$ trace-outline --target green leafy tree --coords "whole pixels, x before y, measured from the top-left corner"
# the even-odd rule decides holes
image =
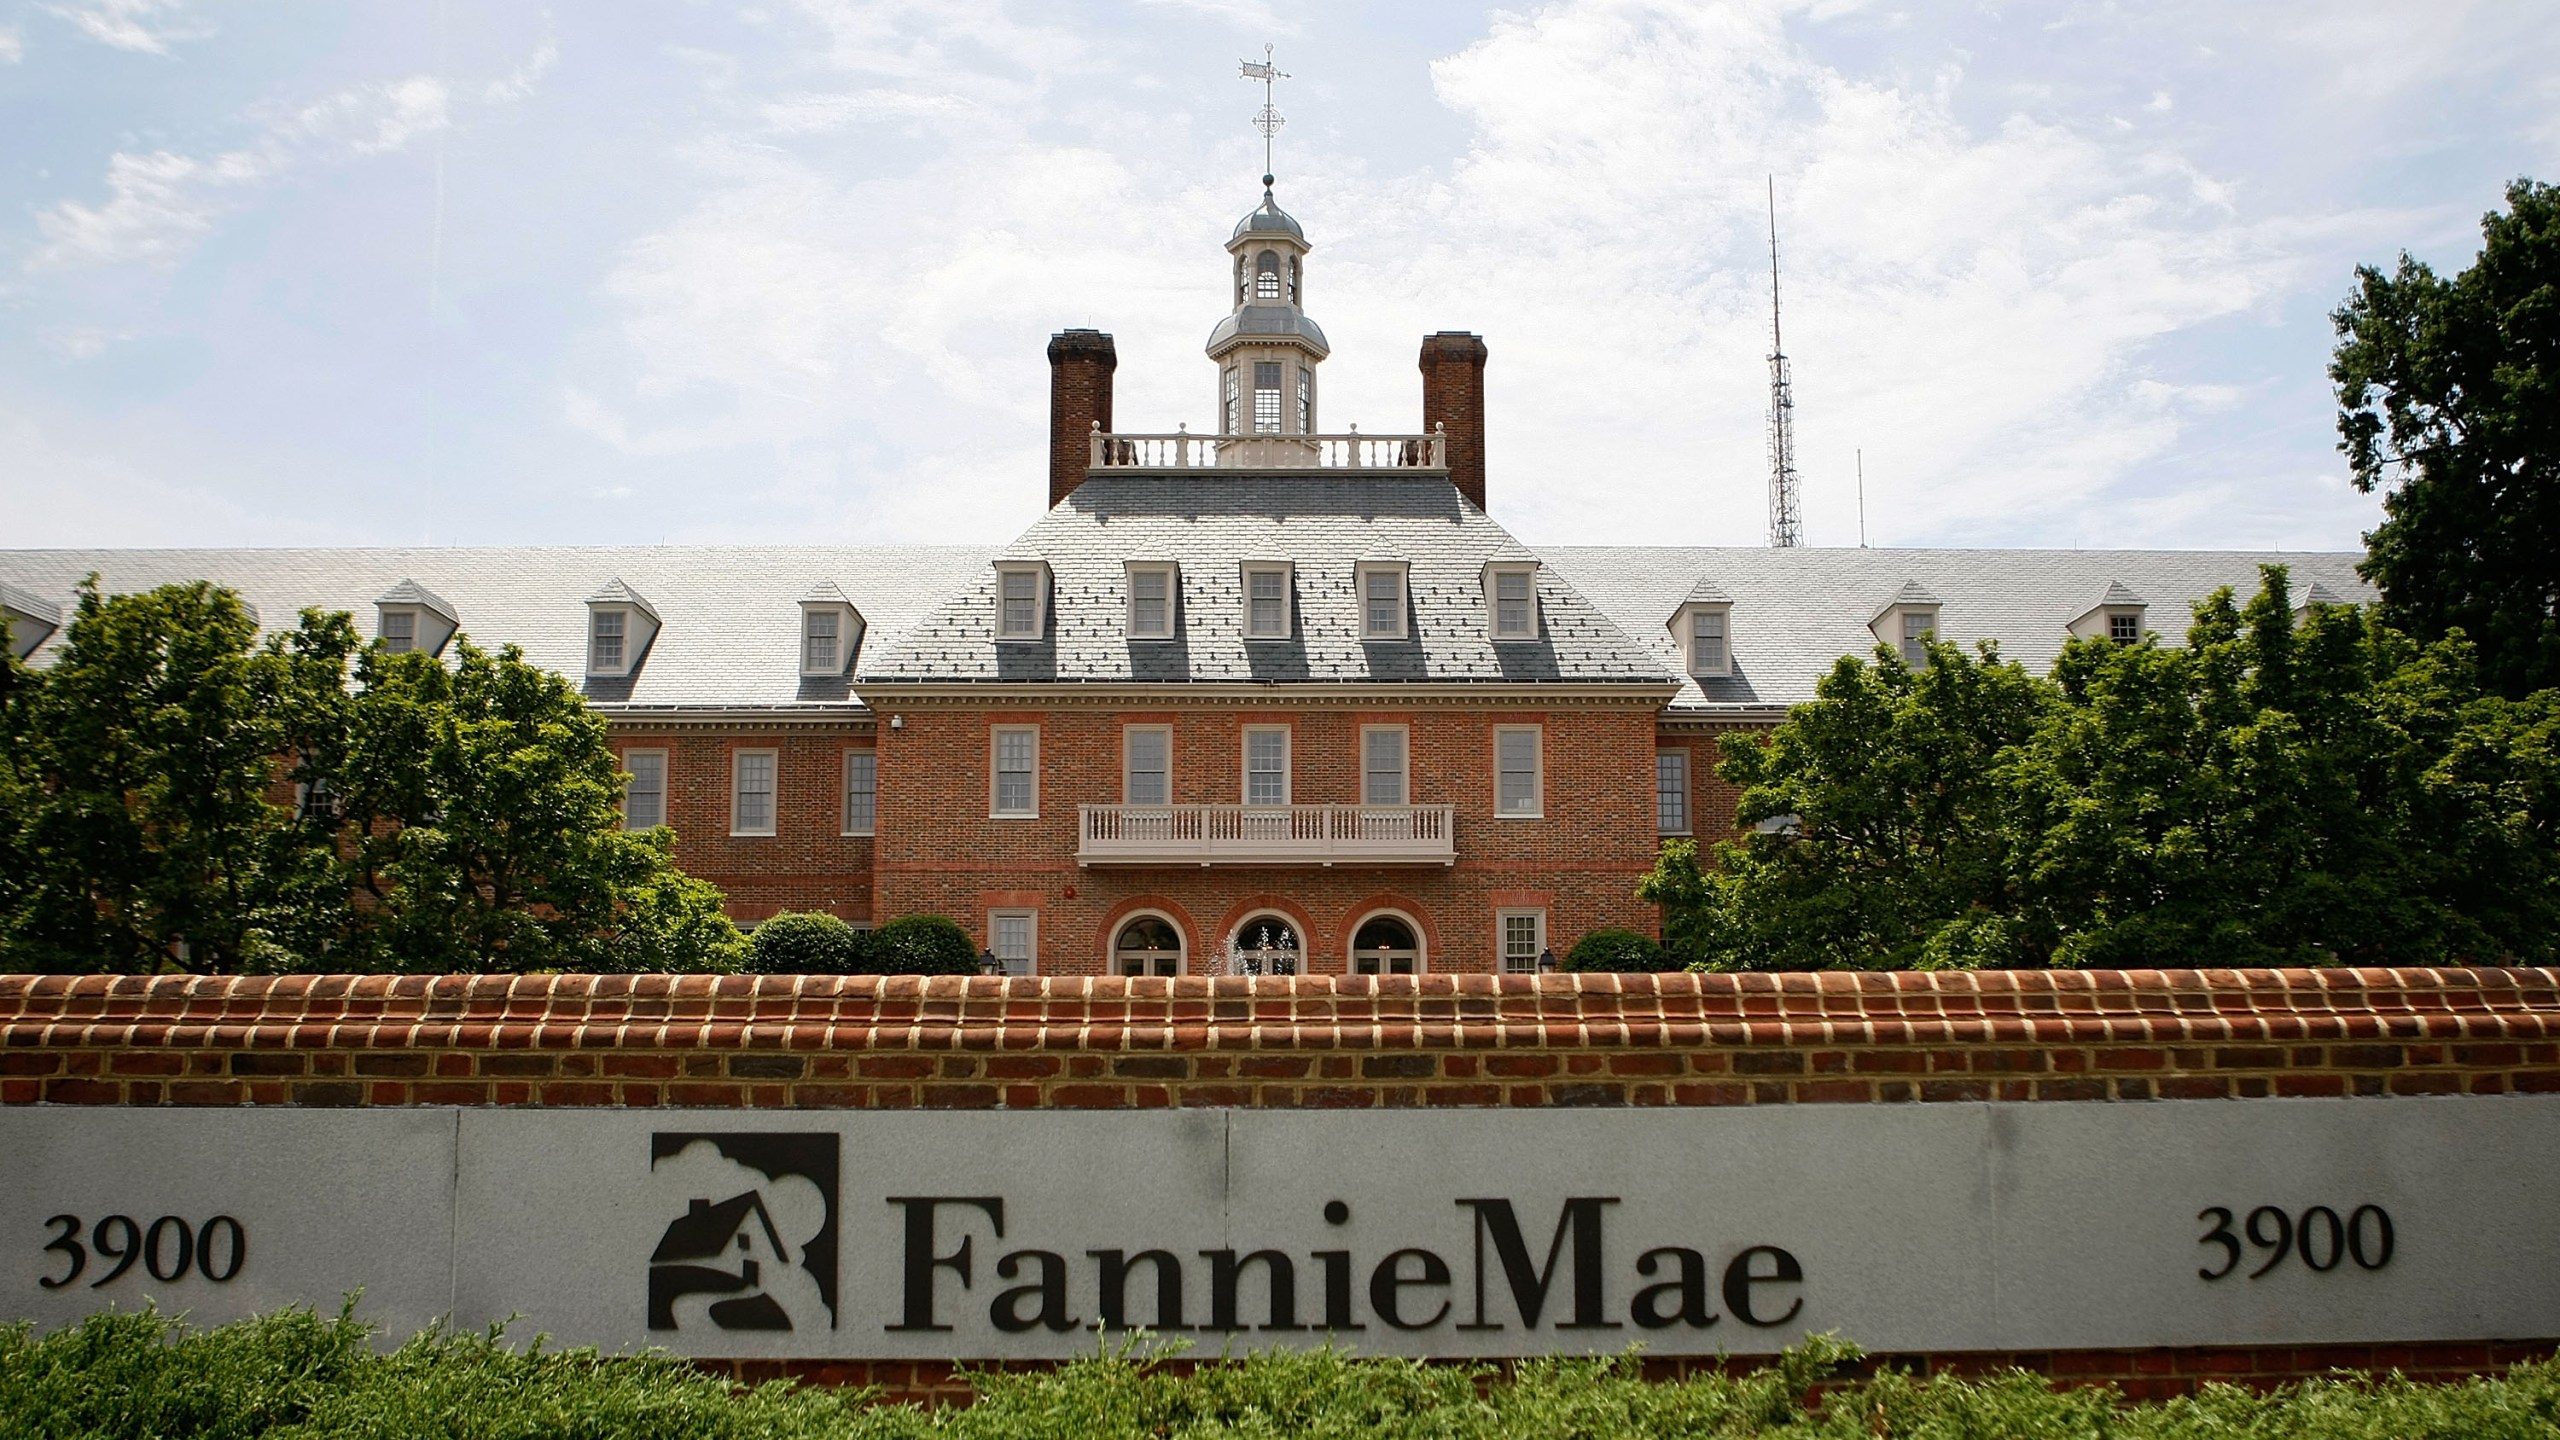
[[[2338,420],[2354,481],[2362,491],[2384,488],[2387,519],[2369,537],[2364,574],[2383,589],[2386,622],[2428,642],[2460,629],[2479,647],[2479,664],[2489,686],[2513,698],[2560,683],[2560,188],[2519,178],[2505,192],[2509,210],[2483,218],[2484,247],[2473,265],[2448,281],[2404,253],[2394,273],[2360,267],[2357,290],[2333,318],[2340,339],[2330,369],[2342,409]]]
[[[1673,962],[1663,946],[1641,933],[1625,929],[1605,928],[1587,932],[1572,946],[1563,963],[1564,970],[1580,972],[1652,972],[1682,968]]]
[[[892,919],[873,932],[867,947],[871,971],[882,974],[975,974],[979,969],[978,953],[965,930],[953,920],[937,914],[915,914]]]
[[[758,925],[752,933],[749,968],[762,974],[863,974],[865,957],[862,933],[837,916],[821,912],[775,914]]]

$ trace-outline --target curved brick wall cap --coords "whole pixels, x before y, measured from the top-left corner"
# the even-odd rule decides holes
[[[1154,978],[469,975],[441,976],[0,976],[0,1046],[369,1047],[1176,1050],[1212,1049],[1573,1048],[2383,1040],[2529,1041],[2560,1037],[2560,969],[2345,969],[1816,973],[1812,974]]]

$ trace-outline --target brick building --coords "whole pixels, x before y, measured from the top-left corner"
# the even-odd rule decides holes
[[[1461,331],[1423,339],[1421,423],[1403,435],[1324,431],[1317,378],[1330,346],[1303,306],[1312,246],[1268,190],[1228,240],[1235,303],[1209,339],[1217,420],[1206,432],[1132,433],[1114,428],[1111,336],[1070,329],[1053,338],[1048,514],[1008,546],[0,551],[0,613],[18,650],[46,663],[80,577],[96,571],[111,592],[204,577],[235,587],[274,625],[310,605],[351,610],[368,636],[395,648],[443,649],[457,630],[583,680],[631,771],[631,823],[672,825],[682,866],[722,886],[742,924],[787,909],[827,909],[858,923],[927,910],[956,916],[1011,970],[1044,974],[1523,970],[1595,927],[1653,928],[1632,892],[1663,835],[1723,833],[1734,798],[1711,774],[1720,735],[1774,724],[1839,657],[1934,634],[2042,666],[2069,634],[2180,633],[2189,605],[2219,587],[2254,588],[2259,563],[2282,561],[2311,601],[2366,599],[2352,556],[2223,552],[1854,550],[1529,546],[1495,522],[1487,486],[1486,343]]]

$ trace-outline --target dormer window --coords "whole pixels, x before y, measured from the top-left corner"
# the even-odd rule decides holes
[[[642,662],[659,628],[659,618],[646,601],[617,578],[589,600],[588,675],[607,678],[628,676]]]
[[[1906,608],[1901,612],[1899,651],[1903,663],[1910,668],[1923,668],[1929,663],[1926,642],[1937,630],[1938,612],[1934,609]]]
[[[1364,562],[1356,567],[1355,576],[1361,616],[1361,637],[1369,641],[1407,639],[1407,567],[1398,562]]]
[[[2134,644],[2142,637],[2142,616],[2137,612],[2117,611],[2107,616],[2109,638],[2117,644]]]
[[[406,579],[376,600],[376,641],[385,652],[439,654],[459,627],[452,607],[412,579]]]
[[[1689,612],[1687,653],[1689,673],[1698,677],[1727,677],[1732,672],[1729,644],[1729,611],[1723,608],[1699,606]]]
[[[2104,638],[2116,644],[2138,644],[2146,632],[2146,601],[2120,581],[2110,583],[2097,605],[2067,626],[2071,635],[2087,638]]]
[[[1282,287],[1279,258],[1274,252],[1264,251],[1257,257],[1254,295],[1257,302],[1272,302],[1282,299]]]
[[[591,642],[589,672],[597,674],[618,674],[625,668],[628,616],[627,611],[599,609],[591,613]]]
[[[833,582],[821,582],[801,599],[802,621],[800,633],[801,673],[804,678],[832,678],[847,675],[858,656],[864,629],[863,617]]]
[[[803,673],[829,673],[837,670],[839,663],[839,616],[832,611],[812,611],[804,616]]]
[[[379,615],[378,640],[384,650],[390,653],[409,653],[416,648],[417,615],[414,610],[384,608]]]
[[[1535,566],[1527,564],[1496,564],[1487,567],[1485,579],[1492,638],[1499,641],[1535,640],[1539,634],[1537,597],[1535,587]]]
[[[1164,640],[1174,638],[1178,590],[1178,570],[1173,564],[1154,562],[1128,564],[1129,604],[1126,626],[1128,638],[1135,640]]]
[[[1048,594],[1048,567],[1042,562],[1000,562],[997,566],[998,599],[997,638],[1004,641],[1029,641],[1041,639],[1045,632],[1046,610]]]
[[[1924,668],[1930,663],[1924,638],[1938,631],[1940,623],[1940,600],[1916,581],[1907,583],[1870,622],[1870,631],[1881,644],[1891,647],[1905,666],[1914,669]]]
[[[1292,567],[1284,562],[1245,562],[1242,572],[1245,606],[1244,625],[1246,638],[1253,640],[1286,640],[1292,632],[1290,608]]]

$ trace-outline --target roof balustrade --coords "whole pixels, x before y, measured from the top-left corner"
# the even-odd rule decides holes
[[[1088,469],[1095,472],[1297,471],[1446,473],[1446,432],[1441,426],[1426,434],[1362,435],[1355,428],[1342,435],[1262,433],[1239,435],[1190,434],[1187,429],[1168,434],[1106,432],[1096,423],[1090,435]]]

